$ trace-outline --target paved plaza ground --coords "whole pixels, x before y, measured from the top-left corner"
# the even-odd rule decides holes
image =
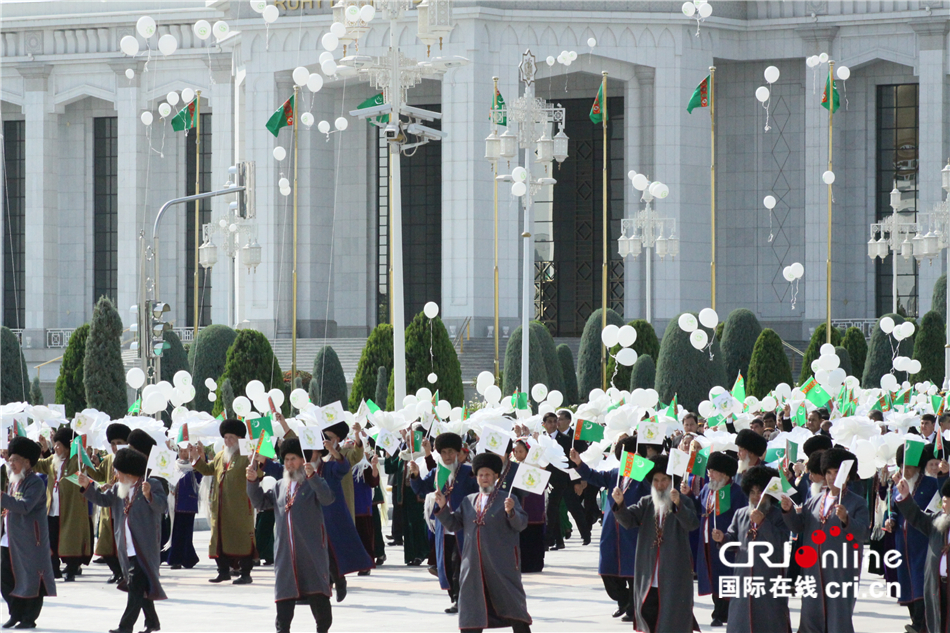
[[[204,531],[195,533],[196,547],[202,560],[193,570],[172,570],[162,567],[162,582],[169,599],[157,604],[163,633],[201,632],[264,633],[274,630],[273,568],[255,568],[252,586],[212,585],[208,581],[214,574],[214,565],[206,556],[210,532]],[[449,632],[457,629],[457,617],[442,613],[449,600],[425,567],[406,567],[400,547],[387,548],[388,562],[368,577],[349,576],[349,592],[343,604],[333,603],[333,633],[389,631],[396,632]],[[533,632],[629,632],[632,626],[610,616],[616,607],[605,594],[600,578],[596,573],[599,526],[595,528],[594,543],[584,548],[577,536],[568,540],[566,550],[548,553],[543,573],[524,575],[529,611],[534,621]],[[83,633],[104,633],[117,625],[125,604],[125,594],[105,583],[108,571],[104,565],[89,565],[75,583],[58,583],[58,598],[47,600],[37,630]],[[854,620],[857,633],[902,633],[908,620],[906,609],[889,599],[859,599]],[[725,628],[710,627],[712,604],[708,596],[696,599],[695,615],[703,631],[725,632]],[[298,607],[292,631],[315,631],[315,625],[307,607]],[[798,600],[792,599],[792,630],[798,629]],[[142,618],[134,631],[143,629]]]

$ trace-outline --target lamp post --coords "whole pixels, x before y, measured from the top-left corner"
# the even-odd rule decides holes
[[[668,255],[672,258],[679,254],[679,239],[676,233],[676,219],[660,217],[652,207],[653,199],[666,197],[670,191],[666,185],[656,181],[650,182],[645,175],[632,171],[627,174],[636,189],[642,191],[641,201],[645,202],[645,207],[637,212],[633,218],[623,219],[621,224],[622,234],[618,241],[618,250],[622,259],[631,256],[635,259],[645,250],[646,266],[646,303],[645,318],[648,323],[652,323],[652,256],[654,248],[661,260]]]
[[[900,214],[902,194],[895,183],[890,195],[890,205],[893,213],[878,223],[871,223],[870,228],[870,238],[868,244],[868,256],[873,260],[876,256],[883,260],[890,252],[893,256],[892,261],[892,313],[897,313],[898,306],[897,289],[897,257],[899,253],[906,260],[916,256],[919,261],[925,254],[922,241],[915,237],[912,241],[911,234],[919,235],[919,226],[917,222],[902,220]],[[936,254],[937,250],[933,249],[931,257]]]
[[[948,163],[941,171],[941,183],[946,196],[940,205],[936,206],[934,210],[934,226],[929,237],[935,237],[937,251],[947,247],[950,242],[950,206],[950,158]],[[945,346],[945,371],[944,392],[950,383],[950,328],[948,328]],[[950,250],[947,252],[946,277],[950,281]],[[950,293],[946,293],[946,305],[948,318],[950,316]]]
[[[531,230],[533,221],[532,206],[534,198],[542,186],[553,186],[557,182],[553,175],[552,161],[563,162],[568,156],[568,138],[564,131],[565,109],[548,103],[534,95],[534,84],[537,68],[535,56],[528,50],[523,54],[519,67],[519,78],[525,85],[525,93],[509,105],[492,111],[493,132],[486,140],[486,157],[493,155],[497,146],[498,156],[509,161],[517,156],[518,147],[526,150],[524,167],[516,167],[510,175],[496,175],[496,180],[512,182],[511,193],[518,197],[524,197],[523,248],[522,310],[522,353],[520,390],[529,391],[529,324],[534,296],[533,288],[534,266],[534,242]],[[497,123],[505,117],[519,124],[517,137],[507,130],[501,135],[497,136]],[[548,135],[548,126],[556,122],[559,130],[553,138]]]
[[[390,48],[386,55],[374,57],[356,55],[342,58],[337,66],[346,72],[369,78],[375,88],[383,91],[384,105],[350,111],[351,116],[369,120],[371,124],[384,128],[384,135],[389,143],[391,208],[392,288],[391,297],[394,344],[394,394],[396,406],[400,406],[406,394],[405,325],[403,282],[400,156],[405,151],[446,137],[445,133],[427,126],[424,123],[442,119],[442,114],[407,105],[407,91],[427,77],[440,77],[449,70],[468,63],[467,59],[457,56],[432,58],[422,62],[406,57],[398,47],[398,22],[404,12],[415,7],[413,0],[375,0],[374,5],[390,23]],[[432,43],[444,40],[452,30],[450,0],[426,0],[419,13],[418,37],[431,49]],[[375,120],[387,117],[385,122]]]

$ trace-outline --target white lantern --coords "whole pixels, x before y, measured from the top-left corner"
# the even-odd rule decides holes
[[[247,267],[250,273],[253,268],[255,272],[257,267],[261,262],[261,248],[256,239],[253,239],[241,249],[241,263]]]
[[[901,199],[901,192],[895,186],[890,193],[890,205],[892,209],[897,210],[900,205]]]
[[[437,42],[441,50],[444,39],[448,37],[453,29],[450,0],[423,0],[418,7],[418,36],[428,47]]]
[[[671,235],[667,242],[667,253],[673,258],[679,255],[679,239],[675,235]]]
[[[950,194],[950,160],[948,163],[941,171],[942,183],[942,188]]]
[[[905,260],[909,260],[913,255],[913,245],[909,239],[909,236],[905,236],[905,240],[901,245],[901,255]]]
[[[621,236],[618,240],[618,252],[622,259],[627,257],[630,253],[630,243],[631,239],[625,236]]]
[[[868,256],[873,260],[877,255],[877,241],[872,237],[868,243]]]
[[[912,240],[913,252],[915,258],[919,261],[923,258],[924,254],[923,243],[923,236],[918,232]]]
[[[656,254],[662,259],[666,256],[668,249],[668,243],[667,239],[661,236],[657,238],[655,242],[655,246]]]
[[[517,150],[517,137],[512,134],[508,129],[500,137],[500,156],[509,159],[515,157]]]
[[[936,235],[932,232],[928,232],[923,238],[922,242],[923,250],[923,254],[929,258],[933,258],[939,250],[937,244],[938,240]]]
[[[568,156],[568,143],[569,139],[562,129],[555,135],[553,140],[554,144],[553,154],[554,158],[558,163],[562,163]]]
[[[642,246],[641,239],[636,236],[629,238],[628,246],[629,248],[629,255],[636,259],[640,255],[642,250]]]
[[[501,146],[501,142],[495,130],[493,130],[489,136],[485,140],[485,159],[494,164],[500,156]]]
[[[218,257],[217,248],[210,239],[199,246],[199,264],[205,269],[213,267],[217,262]]]
[[[546,132],[544,132],[541,138],[536,142],[537,147],[536,152],[537,160],[540,162],[550,162],[553,158],[553,147],[554,141],[547,136]]]
[[[888,256],[890,248],[886,239],[883,234],[877,243],[877,252],[878,256],[883,260]]]

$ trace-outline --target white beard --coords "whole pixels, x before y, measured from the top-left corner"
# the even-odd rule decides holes
[[[126,499],[131,488],[131,484],[125,483],[119,481],[116,485],[116,494],[119,499]]]
[[[763,493],[760,499],[758,506],[759,511],[766,515],[769,513],[771,506],[771,498]],[[753,505],[753,510],[755,507]]]
[[[656,515],[659,517],[663,517],[671,510],[672,503],[670,488],[662,492],[651,486],[651,497],[653,501]]]
[[[749,469],[750,465],[750,460],[747,458],[743,459],[738,459],[738,473],[744,473]]]
[[[722,482],[718,482],[710,479],[708,483],[709,489],[713,492],[717,492],[725,486]]]
[[[24,479],[26,474],[25,471],[20,471],[22,472],[16,474],[12,473],[9,476],[9,482],[12,484],[18,484]]]
[[[484,494],[489,495],[493,493],[495,489],[495,485],[490,485],[488,486],[480,486],[479,489],[482,494]]]
[[[811,496],[816,497],[820,495],[824,487],[823,483],[812,482],[810,485]]]
[[[950,515],[944,513],[934,519],[933,523],[935,528],[941,533],[946,534],[948,529],[950,526]]]
[[[59,455],[54,453],[52,463],[54,472],[58,475],[59,472],[64,461]]]
[[[284,469],[283,479],[285,483],[288,487],[292,481],[299,484],[304,480],[305,476],[305,472],[303,468],[300,468],[294,471]]]
[[[239,445],[232,446],[234,447],[225,446],[223,450],[224,454],[224,459],[225,463],[230,463],[235,454],[239,451]]]

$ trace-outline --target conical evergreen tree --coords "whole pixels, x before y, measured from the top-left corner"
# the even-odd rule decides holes
[[[353,381],[352,389],[350,393],[349,410],[356,411],[361,401],[365,399],[373,399],[379,407],[385,407],[385,400],[381,401],[376,400],[379,367],[385,367],[387,375],[392,373],[393,363],[393,327],[387,323],[383,323],[376,326],[370,334],[362,351]]]
[[[700,402],[708,398],[708,392],[715,386],[732,387],[726,376],[719,343],[715,339],[713,330],[700,325],[712,342],[712,360],[708,350],[697,350],[690,344],[690,334],[677,327],[678,314],[666,329],[661,344],[656,373],[655,387],[661,402],[670,402],[675,395],[678,399],[678,403],[690,410],[696,410]]]
[[[99,300],[94,310],[86,343],[83,374],[87,406],[107,414],[115,420],[127,415],[128,403],[124,369],[121,352],[122,321],[111,300],[103,296]]]
[[[4,326],[0,329],[0,357],[4,369],[0,373],[0,404],[6,404],[12,402],[30,402],[30,386],[25,359],[16,335],[8,328]]]
[[[734,381],[740,372],[744,377],[748,376],[750,362],[754,347],[761,332],[762,328],[758,320],[750,310],[744,309],[736,309],[730,313],[724,324],[721,341],[721,345],[727,378]]]
[[[556,347],[558,359],[560,364],[562,381],[564,386],[562,406],[569,406],[578,404],[579,400],[577,378],[572,349],[566,344],[561,344]]]
[[[189,408],[210,413],[216,408],[208,399],[208,389],[205,383],[208,378],[218,382],[224,372],[228,351],[237,336],[237,332],[229,327],[219,324],[212,324],[199,331],[197,338],[193,341],[188,351],[188,366],[193,378],[193,385],[196,391],[195,399],[189,404]]]
[[[577,366],[579,401],[586,402],[591,390],[602,387],[601,355],[602,351],[601,333],[603,328],[602,319],[602,309],[597,309],[591,314],[586,323],[582,335],[578,353]],[[607,323],[622,327],[624,323],[623,318],[615,310],[607,308]]]
[[[312,378],[310,382],[309,395],[311,402],[318,406],[325,406],[334,402],[339,401],[344,410],[348,410],[349,404],[347,397],[347,389],[345,377],[341,363],[334,349],[329,346],[324,346],[319,351],[314,362]]]
[[[60,368],[60,373],[56,381],[55,394],[55,402],[65,406],[65,416],[70,419],[77,413],[87,408],[86,404],[85,389],[83,378],[86,343],[89,331],[89,324],[87,323],[76,329],[70,337]]]

